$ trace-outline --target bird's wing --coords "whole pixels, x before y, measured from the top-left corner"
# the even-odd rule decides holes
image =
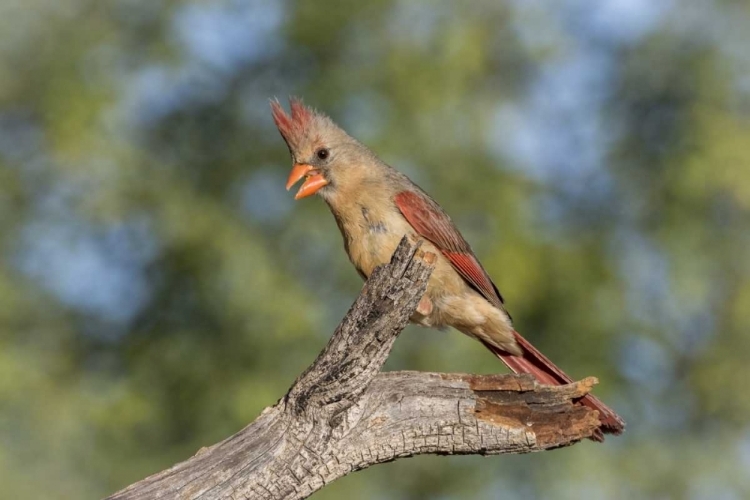
[[[418,234],[429,241],[438,248],[467,283],[481,294],[490,302],[503,310],[503,299],[500,293],[474,254],[472,250],[446,213],[432,200],[423,193],[412,191],[402,191],[395,196],[395,204],[408,222]]]

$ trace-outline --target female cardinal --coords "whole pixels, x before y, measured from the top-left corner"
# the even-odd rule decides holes
[[[501,295],[470,247],[450,218],[434,200],[403,174],[382,162],[375,154],[340,128],[328,117],[305,106],[299,99],[291,98],[291,115],[287,115],[277,100],[271,100],[273,119],[288,147],[294,164],[286,186],[287,190],[305,178],[294,199],[299,199],[315,194],[320,195],[329,206],[343,236],[345,250],[360,275],[366,279],[377,265],[388,263],[404,234],[413,240],[423,240],[423,248],[437,255],[435,266],[424,295],[411,319],[415,323],[430,327],[451,326],[482,343],[516,373],[530,373],[542,384],[557,385],[571,383],[572,379],[514,330]],[[580,402],[600,412],[601,432],[619,434],[624,430],[624,422],[616,413],[592,395],[586,395]]]

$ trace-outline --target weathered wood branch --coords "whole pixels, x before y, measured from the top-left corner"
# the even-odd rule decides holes
[[[194,457],[134,484],[108,498],[121,500],[150,499],[302,499],[350,472],[395,459],[420,454],[492,454],[532,452],[566,446],[593,435],[599,427],[597,413],[572,402],[588,392],[596,381],[592,378],[562,387],[538,386],[529,376],[445,374],[416,372],[379,373],[397,336],[407,323],[425,289],[435,257],[403,239],[389,265],[377,268],[365,285],[363,291],[314,363],[297,379],[285,397],[241,431],[219,443],[199,451]]]

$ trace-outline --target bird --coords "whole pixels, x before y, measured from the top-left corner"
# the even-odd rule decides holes
[[[298,200],[313,195],[321,196],[330,209],[342,235],[345,252],[361,277],[366,280],[376,267],[387,263],[404,235],[413,242],[421,241],[423,249],[436,255],[434,267],[425,292],[409,321],[422,326],[437,328],[451,327],[480,342],[516,374],[530,374],[542,385],[561,385],[572,383],[572,379],[516,331],[501,294],[456,225],[438,203],[404,174],[382,161],[370,149],[348,134],[325,114],[305,105],[300,98],[290,97],[290,114],[285,111],[277,99],[270,99],[271,113],[275,124],[289,150],[293,165],[286,184],[287,191],[304,179],[294,197]],[[592,438],[600,442],[605,434],[621,434],[626,426],[623,419],[595,396],[587,394],[578,402],[599,412],[600,427]]]

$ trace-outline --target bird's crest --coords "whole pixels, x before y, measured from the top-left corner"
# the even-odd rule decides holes
[[[274,121],[279,131],[291,149],[300,144],[306,135],[310,124],[316,115],[315,111],[304,105],[301,99],[294,97],[289,97],[290,105],[291,115],[287,114],[277,99],[271,99],[270,104]]]

